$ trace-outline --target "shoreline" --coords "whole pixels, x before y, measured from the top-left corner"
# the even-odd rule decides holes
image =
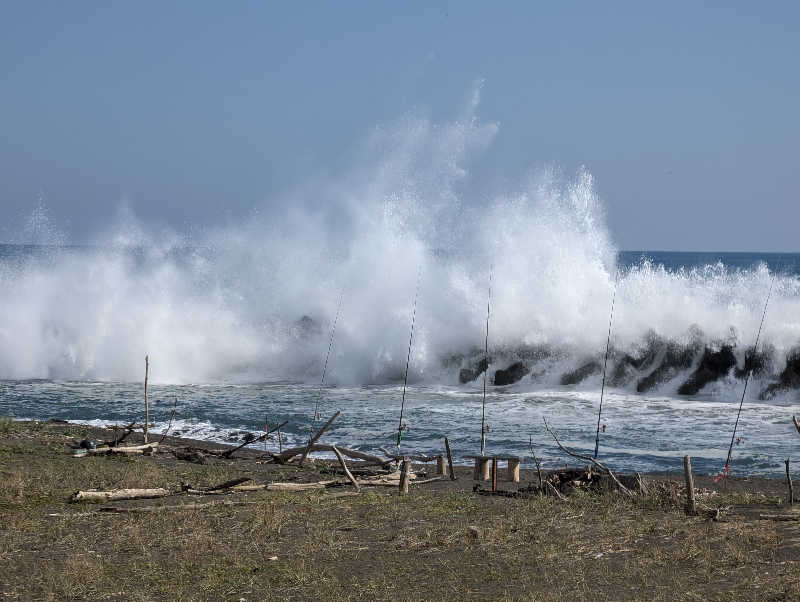
[[[457,480],[435,479],[435,464],[414,464],[420,485],[412,481],[408,495],[399,495],[397,485],[353,488],[330,460],[311,460],[303,466],[267,462],[262,450],[248,450],[229,459],[208,455],[204,464],[185,460],[165,448],[231,449],[220,444],[167,436],[163,451],[150,455],[73,457],[77,437],[108,438],[112,432],[98,427],[36,422],[0,424],[0,519],[8,527],[0,531],[0,558],[6,567],[0,595],[6,599],[209,600],[342,600],[523,599],[670,600],[678,593],[688,599],[795,599],[800,596],[800,508],[785,505],[786,485],[779,479],[731,476],[725,488],[713,489],[712,476],[695,476],[698,515],[686,515],[684,478],[656,473],[642,476],[647,489],[629,498],[613,491],[575,488],[562,499],[545,495],[511,497],[473,491],[472,467],[457,466]],[[76,491],[127,489],[164,488],[167,497],[95,503],[69,501]],[[257,487],[208,491],[221,483],[245,480]],[[536,479],[534,468],[522,469],[519,492]],[[368,478],[361,462],[347,462],[359,479]],[[292,484],[287,490],[270,490],[262,484]],[[125,441],[128,445],[141,444],[141,432]],[[305,491],[302,484],[335,483]],[[499,488],[511,492],[515,485],[500,481]]]

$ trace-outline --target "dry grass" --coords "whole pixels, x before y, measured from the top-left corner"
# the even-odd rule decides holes
[[[177,487],[182,480],[207,486],[244,473],[260,480],[285,480],[299,475],[296,469],[232,462],[201,466],[155,458],[72,458],[59,435],[46,428],[35,433],[25,430],[0,437],[0,519],[7,528],[0,530],[0,597],[5,599],[76,600],[423,600],[432,599],[557,600],[568,599],[618,600],[795,599],[800,598],[800,579],[796,575],[798,523],[757,520],[752,517],[774,504],[774,496],[736,493],[708,498],[708,507],[733,507],[724,523],[682,515],[680,499],[656,495],[633,502],[613,495],[574,495],[566,504],[550,498],[507,499],[478,496],[469,491],[416,489],[406,498],[385,490],[332,499],[324,493],[248,493],[256,505],[118,515],[92,512],[93,505],[71,506],[64,501],[75,489],[150,486]]]

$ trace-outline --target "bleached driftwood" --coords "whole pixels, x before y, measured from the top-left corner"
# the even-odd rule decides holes
[[[136,446],[112,447],[104,446],[86,450],[87,455],[101,455],[105,454],[110,455],[117,454],[140,455],[153,452],[158,447],[159,443],[150,443]]]
[[[264,489],[271,491],[300,491],[324,489],[328,486],[339,483],[336,481],[322,481],[324,482],[306,483],[273,483],[265,486]]]
[[[346,475],[349,480],[353,485],[358,492],[359,488],[359,484],[353,476],[346,464],[341,452],[335,446],[331,446],[334,453],[337,457]]]
[[[313,444],[309,450],[308,446],[304,446],[287,449],[283,452],[278,454],[273,454],[273,456],[279,463],[283,463],[287,462],[294,457],[301,454],[307,449],[310,451],[328,451],[332,452],[334,446],[325,444]],[[336,447],[344,456],[369,462],[373,462],[379,465],[387,465],[395,460],[384,458],[356,450],[340,447]]]
[[[104,502],[117,500],[136,499],[146,499],[164,497],[170,495],[170,491],[164,488],[155,488],[151,489],[123,489],[103,491],[96,491],[92,490],[84,491],[78,491],[71,497],[70,501],[74,502],[85,501],[99,501]]]

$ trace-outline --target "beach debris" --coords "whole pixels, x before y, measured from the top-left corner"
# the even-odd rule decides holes
[[[148,435],[149,413],[148,388],[149,366],[149,355],[146,355],[145,360],[145,368],[144,391],[145,415],[144,432],[143,430],[144,438],[144,442],[148,444]]]
[[[549,426],[545,418],[543,417],[545,428],[551,435],[559,448],[567,454],[571,456],[591,463],[610,477],[618,487],[621,492],[630,497],[634,496],[633,495],[632,491],[625,486],[620,481],[609,468],[600,462],[595,458],[577,453],[563,446],[560,442],[556,434]]]
[[[282,464],[290,462],[295,457],[302,454],[308,450],[307,454],[313,451],[324,451],[333,452],[333,445],[321,444],[313,444],[310,448],[306,445],[288,449],[281,453],[272,455],[276,462]],[[384,466],[393,462],[395,459],[384,458],[363,452],[342,447],[337,446],[337,449],[344,455],[351,458],[362,460],[375,465]]]
[[[333,423],[340,414],[342,412],[337,411],[323,426],[314,436],[310,438],[308,443],[303,452],[298,466],[302,466],[306,458],[313,448],[315,443]]]
[[[221,457],[229,458],[236,452],[246,446],[259,441],[266,440],[271,432],[273,432],[282,426],[286,425],[289,421],[285,421],[271,431],[266,431],[262,436],[257,436],[252,433],[248,432],[245,435],[243,443],[236,447],[225,451],[220,454]]]
[[[350,482],[351,482],[357,491],[361,488],[353,476],[348,467],[341,452],[335,446],[331,446],[334,453],[339,461],[341,466]]]
[[[449,440],[446,436],[444,440],[446,454],[447,456],[450,479],[454,481],[457,480],[454,469],[451,450]]]
[[[685,509],[687,515],[696,515],[697,511],[695,497],[695,492],[691,466],[691,460],[690,456],[686,455],[683,460],[684,462],[684,470],[685,476],[687,501]]]
[[[154,488],[150,489],[122,489],[103,491],[94,490],[78,491],[71,496],[70,501],[75,502],[85,501],[102,502],[133,499],[146,499],[164,497],[171,495],[170,491],[164,488]]]
[[[117,454],[138,455],[150,455],[158,448],[159,444],[157,443],[150,443],[136,446],[115,447],[104,446],[86,449],[85,453],[89,455],[113,455]]]
[[[409,474],[411,466],[411,460],[405,457],[402,461],[402,466],[401,473],[399,481],[399,491],[400,495],[407,495],[409,491]]]

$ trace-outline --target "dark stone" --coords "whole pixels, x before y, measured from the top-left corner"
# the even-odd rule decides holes
[[[95,449],[97,444],[93,441],[89,439],[84,439],[79,444],[80,448],[87,449]]]
[[[753,349],[747,350],[745,354],[745,363],[743,368],[736,368],[735,372],[735,376],[740,379],[746,378],[749,372],[756,376],[764,373],[770,368],[771,362],[771,358],[774,348],[766,348],[756,354]]]
[[[638,381],[637,386],[637,392],[642,393],[648,392],[660,384],[674,378],[678,373],[691,367],[695,355],[698,351],[699,345],[696,343],[690,346],[683,346],[671,342],[666,344],[662,357],[658,364],[652,372]]]
[[[706,348],[699,366],[686,382],[679,387],[678,393],[682,395],[694,395],[709,383],[715,381],[728,375],[731,370],[736,364],[736,359],[731,345],[724,345],[717,351],[713,351],[708,348]]]
[[[796,347],[787,354],[786,362],[786,366],[779,376],[779,381],[766,387],[758,397],[763,400],[772,398],[777,394],[783,391],[794,389],[800,389],[800,348]]]
[[[516,362],[505,369],[497,370],[494,375],[494,385],[501,386],[512,384],[517,382],[530,372],[529,368],[522,362]]]
[[[561,385],[572,385],[577,384],[594,374],[601,371],[602,367],[600,363],[595,360],[591,360],[575,370],[564,374],[561,378]]]
[[[488,369],[488,363],[486,357],[482,357],[477,363],[470,367],[461,369],[459,375],[459,380],[461,385],[474,380],[485,371]]]

